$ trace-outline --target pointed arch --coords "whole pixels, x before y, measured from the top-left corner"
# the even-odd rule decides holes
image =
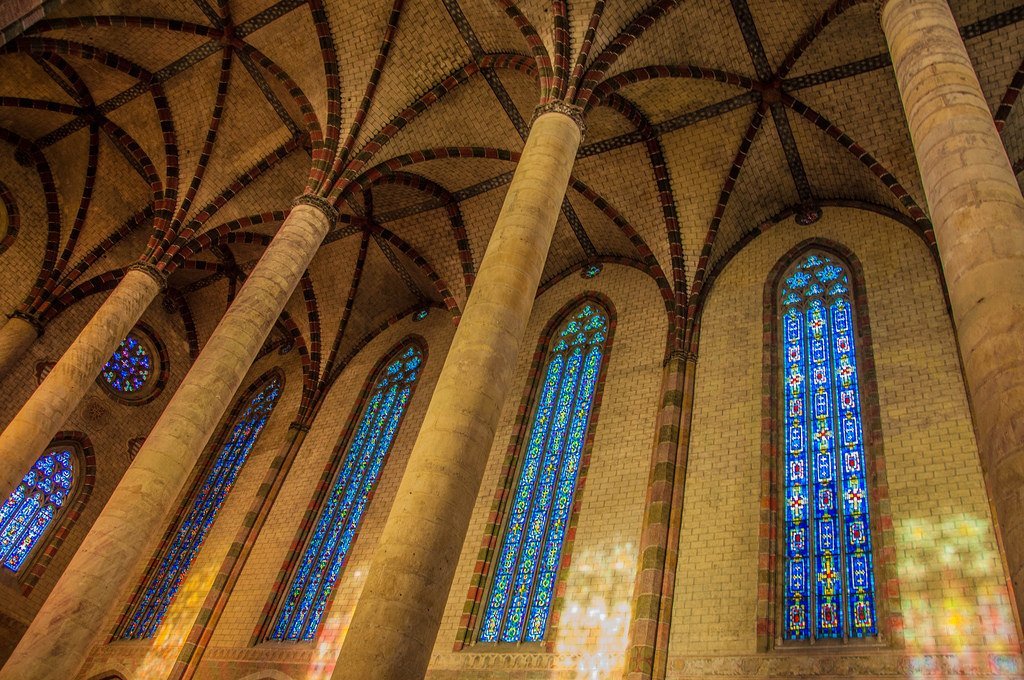
[[[764,295],[766,339],[763,352],[765,405],[762,487],[761,535],[770,537],[763,545],[759,581],[767,586],[759,590],[757,630],[760,649],[819,641],[879,640],[900,635],[899,586],[895,572],[878,400],[863,272],[855,255],[843,246],[821,239],[810,239],[797,245],[779,260],[766,281]]]
[[[577,525],[582,490],[589,463],[616,321],[614,306],[603,295],[588,292],[564,305],[546,325],[539,340],[517,424],[512,437],[492,509],[494,520],[485,534],[479,558],[482,565],[471,584],[463,626],[455,648],[474,643],[543,643],[551,649],[562,601],[556,590],[572,552],[572,528]]]
[[[293,545],[302,547],[293,551],[285,561],[267,611],[275,612],[272,620],[264,619],[256,638],[287,642],[311,641],[318,636],[324,616],[330,605],[334,588],[358,534],[363,516],[368,508],[415,389],[427,356],[426,343],[418,336],[409,336],[387,352],[370,373],[333,455],[327,465],[319,487],[308,509],[299,535]]]
[[[0,568],[17,575],[24,595],[30,594],[58,551],[88,502],[95,484],[96,464],[91,442],[85,434],[75,431],[62,431],[57,434],[0,509]]]
[[[283,374],[276,369],[266,373],[254,382],[237,401],[217,440],[217,444],[208,453],[201,474],[197,474],[181,508],[164,537],[114,634],[115,639],[143,639],[153,637],[191,566],[217,516],[218,512],[279,400],[284,384]]]

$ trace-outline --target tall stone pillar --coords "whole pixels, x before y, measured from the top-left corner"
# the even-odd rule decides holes
[[[980,451],[1020,612],[1024,610],[1024,200],[977,78],[946,0],[890,0],[881,2],[881,23],[889,46],[927,198],[949,294],[973,410]]]
[[[560,103],[539,108],[479,270],[478,276],[441,372],[396,497],[372,561],[365,584],[333,674],[335,680],[399,680],[423,678],[427,667],[498,421],[532,307],[576,153],[581,140],[582,122],[576,108]]]
[[[15,488],[79,403],[119,344],[133,327],[163,286],[163,275],[152,266],[140,263],[132,266],[0,436],[0,494],[4,499]],[[7,324],[23,322],[15,316]]]
[[[334,220],[334,209],[320,199],[302,196],[289,215],[189,371],[68,566],[1,672],[0,680],[64,680],[75,677],[109,613],[126,591],[126,580],[166,521],[167,514],[279,315]]]
[[[35,318],[23,313],[16,312],[11,314],[7,323],[0,327],[0,380],[6,377],[24,356],[33,343],[42,335],[42,325]]]

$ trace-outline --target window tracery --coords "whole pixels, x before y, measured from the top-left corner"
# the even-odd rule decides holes
[[[337,579],[344,565],[405,412],[422,368],[423,353],[417,345],[408,345],[378,372],[340,469],[321,510],[314,529],[287,591],[269,639],[283,641],[308,641],[315,637]]]
[[[777,295],[781,330],[783,435],[783,639],[789,641],[874,637],[878,634],[872,539],[857,357],[857,333],[849,271],[844,264],[824,251],[814,250],[799,257],[783,278]]]
[[[55,518],[67,504],[75,481],[75,455],[69,447],[61,446],[49,449],[41,455],[0,509],[0,564],[9,571],[17,572],[45,533],[53,524]]]
[[[555,334],[542,371],[543,377],[506,522],[478,637],[480,642],[541,642],[546,634],[563,547],[580,470],[582,455],[608,337],[609,325],[607,312],[595,303],[587,301],[565,321]]]
[[[217,514],[278,401],[282,386],[281,380],[276,375],[260,387],[228,432],[226,439],[202,480],[181,512],[182,518],[169,541],[159,555],[159,561],[147,576],[130,607],[118,637],[122,639],[145,639],[154,635],[214,522]]]

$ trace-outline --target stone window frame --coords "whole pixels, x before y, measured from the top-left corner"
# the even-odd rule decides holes
[[[571,561],[584,491],[596,434],[609,364],[613,348],[617,323],[617,309],[607,296],[597,291],[586,291],[572,297],[553,314],[540,333],[515,419],[485,528],[452,651],[472,651],[484,653],[533,652],[538,653],[554,653],[561,613],[565,603],[566,575]],[[514,495],[529,434],[537,407],[546,367],[545,360],[556,332],[573,313],[588,302],[599,305],[607,315],[608,333],[594,395],[575,488],[555,583],[555,592],[550,608],[549,621],[543,641],[526,643],[483,642],[477,641],[483,610],[493,583],[493,570],[506,528],[509,507]]]
[[[165,346],[150,325],[140,320],[127,335],[135,335],[141,342],[150,355],[154,364],[151,374],[142,389],[135,393],[127,394],[115,391],[104,379],[101,372],[96,378],[96,382],[107,397],[120,404],[131,406],[140,406],[150,403],[161,394],[169,378],[169,356]]]
[[[763,295],[761,475],[759,520],[756,625],[757,648],[759,652],[821,652],[839,649],[860,650],[900,648],[904,646],[903,623],[895,550],[895,534],[889,497],[879,399],[865,277],[861,263],[852,250],[841,244],[824,238],[812,237],[797,244],[778,259],[766,278]],[[850,273],[857,338],[857,367],[860,385],[862,422],[875,572],[875,595],[878,636],[863,640],[782,641],[781,637],[782,609],[780,603],[783,584],[781,515],[779,511],[782,488],[780,478],[781,403],[780,318],[777,297],[783,275],[795,261],[813,250],[822,251],[840,261]]]
[[[181,512],[192,501],[224,446],[237,420],[249,406],[253,398],[276,378],[279,382],[279,394],[283,395],[286,385],[285,373],[282,369],[276,366],[267,370],[251,382],[244,392],[237,397],[231,411],[222,418],[215,437],[211,438],[197,465],[193,469],[188,481],[172,507]],[[129,597],[125,599],[121,612],[106,639],[106,644],[152,644],[153,638],[124,640],[119,637],[130,621],[130,617],[152,574],[159,568],[165,552],[179,530],[179,519],[173,519],[168,525],[158,545],[153,549],[144,569]],[[203,548],[201,544],[196,556]],[[267,420],[273,416],[273,410]]]
[[[59,448],[66,448],[71,451],[77,468],[67,502],[55,517],[52,526],[38,539],[18,572],[13,572],[5,568],[0,570],[0,583],[19,589],[25,598],[31,594],[48,568],[74,526],[79,520],[95,488],[96,474],[96,461],[91,441],[83,432],[66,430],[57,433],[41,454]]]
[[[420,335],[413,332],[392,345],[370,369],[330,457],[326,464],[286,555],[249,642],[250,648],[260,644],[293,646],[297,648],[317,644],[328,618],[326,614],[332,609],[338,589],[334,587],[325,604],[325,616],[321,619],[312,641],[278,641],[269,638],[284,601],[287,590],[303,557],[328,495],[333,487],[347,451],[381,371],[411,345],[421,352],[420,376],[412,386],[408,404],[397,426],[396,440],[408,415],[418,386],[422,381],[422,367],[426,365],[429,353],[428,342]],[[378,481],[367,497],[367,513],[395,447],[394,440],[382,463]],[[355,548],[363,528],[364,517],[353,537],[349,549],[349,557]],[[347,565],[343,565],[334,586],[341,581]]]

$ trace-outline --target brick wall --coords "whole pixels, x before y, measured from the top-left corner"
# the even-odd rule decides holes
[[[876,676],[953,673],[1013,675],[1020,672],[1019,642],[985,492],[950,319],[946,311],[936,266],[923,243],[907,229],[879,216],[850,209],[828,208],[820,222],[807,229],[781,224],[744,248],[716,281],[703,318],[683,523],[677,595],[670,649],[670,678],[746,676],[793,672],[829,676]],[[762,499],[762,294],[770,270],[788,249],[811,237],[825,238],[849,248],[862,264],[866,283],[891,512],[904,643],[889,641],[874,649],[758,653],[756,622],[759,559],[759,516]]]
[[[743,677],[800,674],[832,677],[984,676],[1019,677],[1021,666],[1017,634],[982,480],[954,340],[935,265],[926,248],[909,230],[875,214],[833,207],[810,229],[781,225],[749,244],[719,276],[704,313],[669,667],[670,678]],[[617,678],[625,649],[666,324],[663,302],[651,279],[631,268],[609,264],[600,276],[590,281],[572,275],[552,286],[537,300],[446,608],[429,674],[430,678]],[[903,630],[902,643],[823,652],[759,651],[757,638],[759,541],[762,477],[762,297],[765,280],[781,255],[811,236],[831,240],[853,251],[863,267],[868,299]],[[328,678],[454,329],[446,314],[436,310],[421,324],[402,319],[368,344],[345,369],[313,425],[225,609],[198,671],[197,678],[243,678],[259,670],[277,677]],[[547,649],[501,649],[471,644],[455,652],[481,545],[539,335],[554,313],[586,290],[601,293],[615,306],[616,328],[571,557],[565,571],[556,635]],[[253,643],[256,629],[315,490],[370,372],[383,354],[412,332],[423,337],[429,350],[424,372],[334,596],[317,643]],[[113,669],[130,678],[159,677],[170,665],[269,465],[284,440],[298,403],[299,367],[296,352],[264,357],[253,367],[242,388],[268,369],[279,365],[287,379],[281,401],[237,481],[155,640],[97,645],[82,677]],[[112,472],[108,448],[153,424],[141,418],[113,418],[98,429],[78,413],[69,425],[92,436],[99,466],[97,497],[108,495],[125,464]],[[15,589],[0,586],[0,616],[17,621],[39,603],[85,530],[82,521],[26,606]],[[172,375],[164,396],[130,413],[157,414],[179,379],[185,348],[172,317],[152,309],[144,319],[160,333],[172,354]],[[31,354],[55,357],[99,302],[90,299],[66,313],[62,334],[48,333]],[[12,374],[9,383],[28,393],[32,359]],[[127,598],[102,628],[111,630]],[[146,565],[140,564],[128,584],[133,589]],[[107,401],[109,411],[133,408]]]

